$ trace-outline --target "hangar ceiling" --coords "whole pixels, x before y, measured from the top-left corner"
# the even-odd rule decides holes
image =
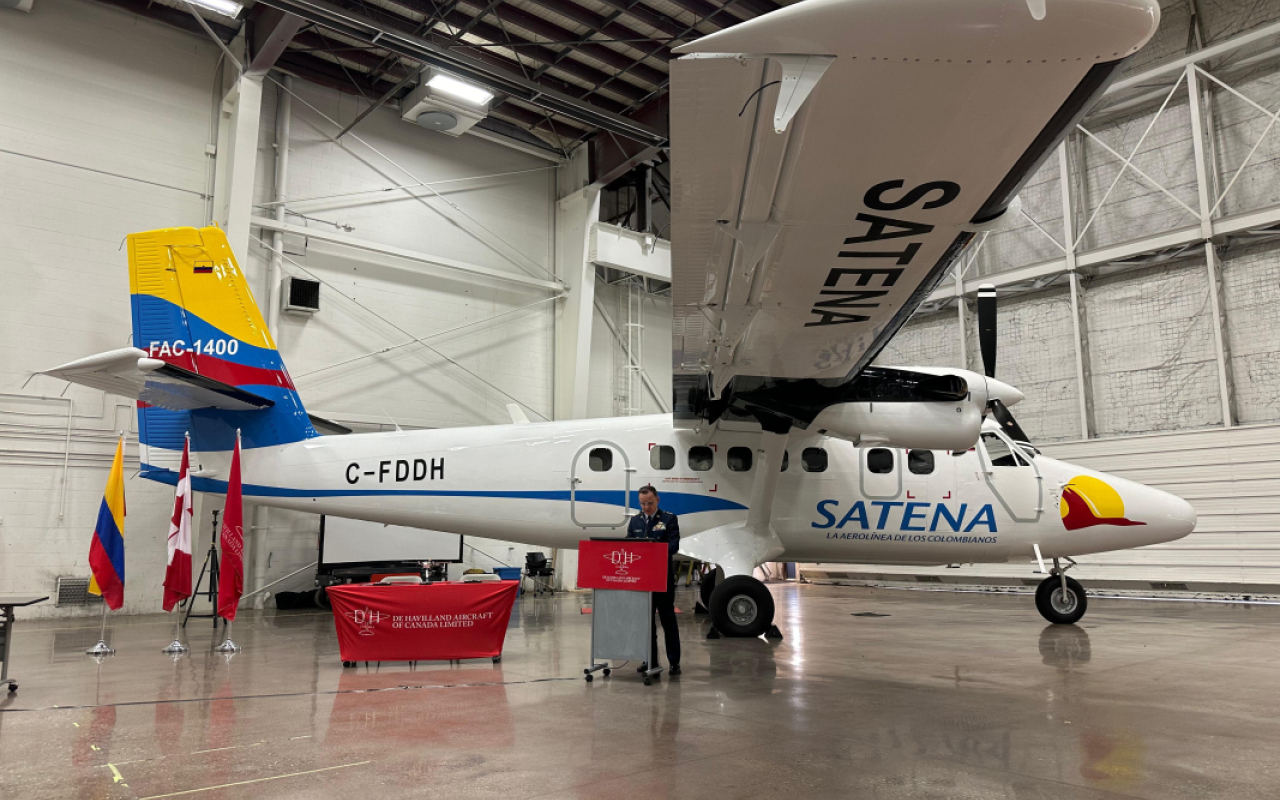
[[[199,11],[219,38],[228,43],[243,29],[250,52],[257,54],[269,42],[284,12],[296,13],[303,20],[274,65],[307,80],[363,97],[373,105],[389,93],[392,102],[411,91],[428,56],[465,59],[467,67],[488,72],[488,86],[499,89],[486,127],[517,137],[535,137],[540,144],[565,154],[602,131],[619,139],[620,146],[662,144],[643,129],[655,130],[665,138],[665,96],[672,48],[790,4],[776,0],[257,0],[234,21],[211,12]],[[182,0],[98,0],[139,14],[202,33]]]

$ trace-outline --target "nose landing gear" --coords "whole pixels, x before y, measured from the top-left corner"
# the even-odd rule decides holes
[[[1079,582],[1066,576],[1065,571],[1076,564],[1068,559],[1068,567],[1062,567],[1058,558],[1054,557],[1054,569],[1049,576],[1038,585],[1035,595],[1036,607],[1043,617],[1051,623],[1064,625],[1073,624],[1082,618],[1087,609],[1087,597],[1083,587]]]

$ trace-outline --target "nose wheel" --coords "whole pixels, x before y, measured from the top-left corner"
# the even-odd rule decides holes
[[[1037,609],[1045,619],[1051,623],[1065,625],[1077,623],[1083,616],[1087,608],[1087,598],[1083,587],[1078,581],[1060,574],[1052,574],[1038,585],[1035,596]]]

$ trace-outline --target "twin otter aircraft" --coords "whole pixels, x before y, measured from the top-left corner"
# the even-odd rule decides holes
[[[715,627],[726,636],[757,636],[771,627],[774,601],[752,570],[767,561],[921,564],[1036,562],[1047,576],[1037,593],[1037,607],[1050,622],[1073,623],[1085,612],[1085,592],[1066,572],[1074,556],[1170,541],[1190,533],[1196,518],[1188,503],[1161,491],[1048,458],[1032,447],[1008,411],[1023,395],[995,378],[995,292],[980,290],[977,317],[987,375],[956,369],[878,367],[870,363],[980,231],[999,225],[1020,188],[1158,25],[1156,0],[889,0],[806,0],[684,45],[671,65],[674,415],[321,437],[309,419],[223,234],[218,228],[157,230],[128,237],[134,347],[82,359],[47,373],[137,400],[144,477],[173,483],[185,432],[191,432],[196,490],[223,493],[236,431],[242,431],[244,495],[263,505],[565,548],[590,535],[621,534],[646,482],[660,489],[662,507],[681,516],[683,553],[719,566],[721,578],[702,587]]]

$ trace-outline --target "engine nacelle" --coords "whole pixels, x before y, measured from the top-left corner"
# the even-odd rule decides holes
[[[879,401],[839,403],[824,409],[809,426],[810,431],[822,431],[831,436],[847,440],[859,445],[961,451],[974,447],[980,435],[987,398],[984,384],[975,381],[967,398],[955,401],[883,402]]]

